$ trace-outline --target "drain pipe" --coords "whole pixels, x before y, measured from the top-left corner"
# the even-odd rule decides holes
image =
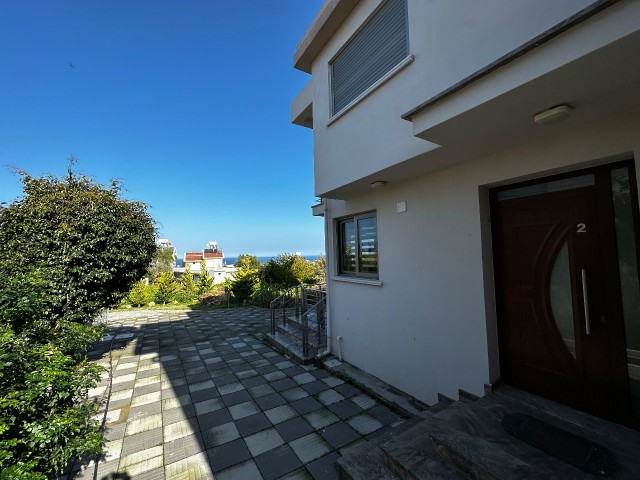
[[[327,342],[327,347],[325,351],[317,354],[316,358],[319,360],[331,354],[331,328],[330,313],[329,282],[330,263],[329,258],[330,249],[329,248],[329,218],[328,199],[323,197],[322,201],[324,205],[325,252],[325,286],[326,306],[325,310],[326,314]]]

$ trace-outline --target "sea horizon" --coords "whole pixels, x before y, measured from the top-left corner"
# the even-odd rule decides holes
[[[275,258],[281,254],[277,254],[276,255],[256,256],[262,265],[271,259]],[[225,256],[223,259],[226,265],[232,265],[237,261],[238,256]],[[324,256],[324,254],[318,254],[314,255],[300,255],[304,258],[309,261],[317,260],[320,256]],[[176,262],[176,266],[180,267],[183,265],[183,261],[180,257]]]

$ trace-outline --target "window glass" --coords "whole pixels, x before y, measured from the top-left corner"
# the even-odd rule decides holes
[[[611,179],[618,258],[626,341],[626,349],[632,404],[632,410],[635,415],[640,415],[640,282],[639,282],[635,232],[633,217],[633,205],[631,197],[629,171],[626,167],[611,171]]]
[[[342,221],[340,226],[341,252],[341,265],[340,272],[356,272],[356,235],[354,221],[350,220],[351,221]]]
[[[359,271],[365,273],[377,273],[377,241],[376,220],[375,216],[358,219],[359,256],[358,260],[360,266]]]
[[[377,278],[378,270],[378,250],[376,216],[374,212],[339,220],[337,225],[338,241],[338,273],[344,275]]]

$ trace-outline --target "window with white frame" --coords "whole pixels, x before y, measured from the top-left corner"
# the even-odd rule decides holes
[[[378,279],[378,246],[376,212],[367,213],[337,220],[338,256],[338,272],[341,275]]]
[[[408,56],[407,7],[406,0],[387,0],[381,7],[346,45],[330,63],[332,98],[332,115],[336,115]]]

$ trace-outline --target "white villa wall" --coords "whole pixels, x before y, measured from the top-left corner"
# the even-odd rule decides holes
[[[312,85],[316,195],[321,196],[337,188],[434,149],[436,145],[414,137],[412,123],[400,120],[400,116],[425,100],[447,88],[590,4],[591,0],[536,0],[488,0],[480,2],[472,0],[408,0],[409,18],[409,51],[415,60],[348,112],[327,126],[330,116],[329,62],[380,4],[382,0],[362,0],[312,63]]]
[[[338,352],[336,338],[342,336],[341,351],[345,360],[430,404],[436,402],[438,392],[456,398],[459,387],[482,396],[484,384],[497,380],[499,372],[496,332],[487,188],[631,157],[640,158],[640,112],[636,111],[556,134],[550,126],[545,139],[496,153],[347,201],[329,200],[327,218],[332,226],[334,218],[376,209],[379,241],[379,276],[382,286],[342,282],[333,275],[329,282],[331,334],[334,354]],[[331,227],[327,248],[329,269],[335,269],[335,240]],[[396,202],[407,201],[408,212],[396,214]]]

